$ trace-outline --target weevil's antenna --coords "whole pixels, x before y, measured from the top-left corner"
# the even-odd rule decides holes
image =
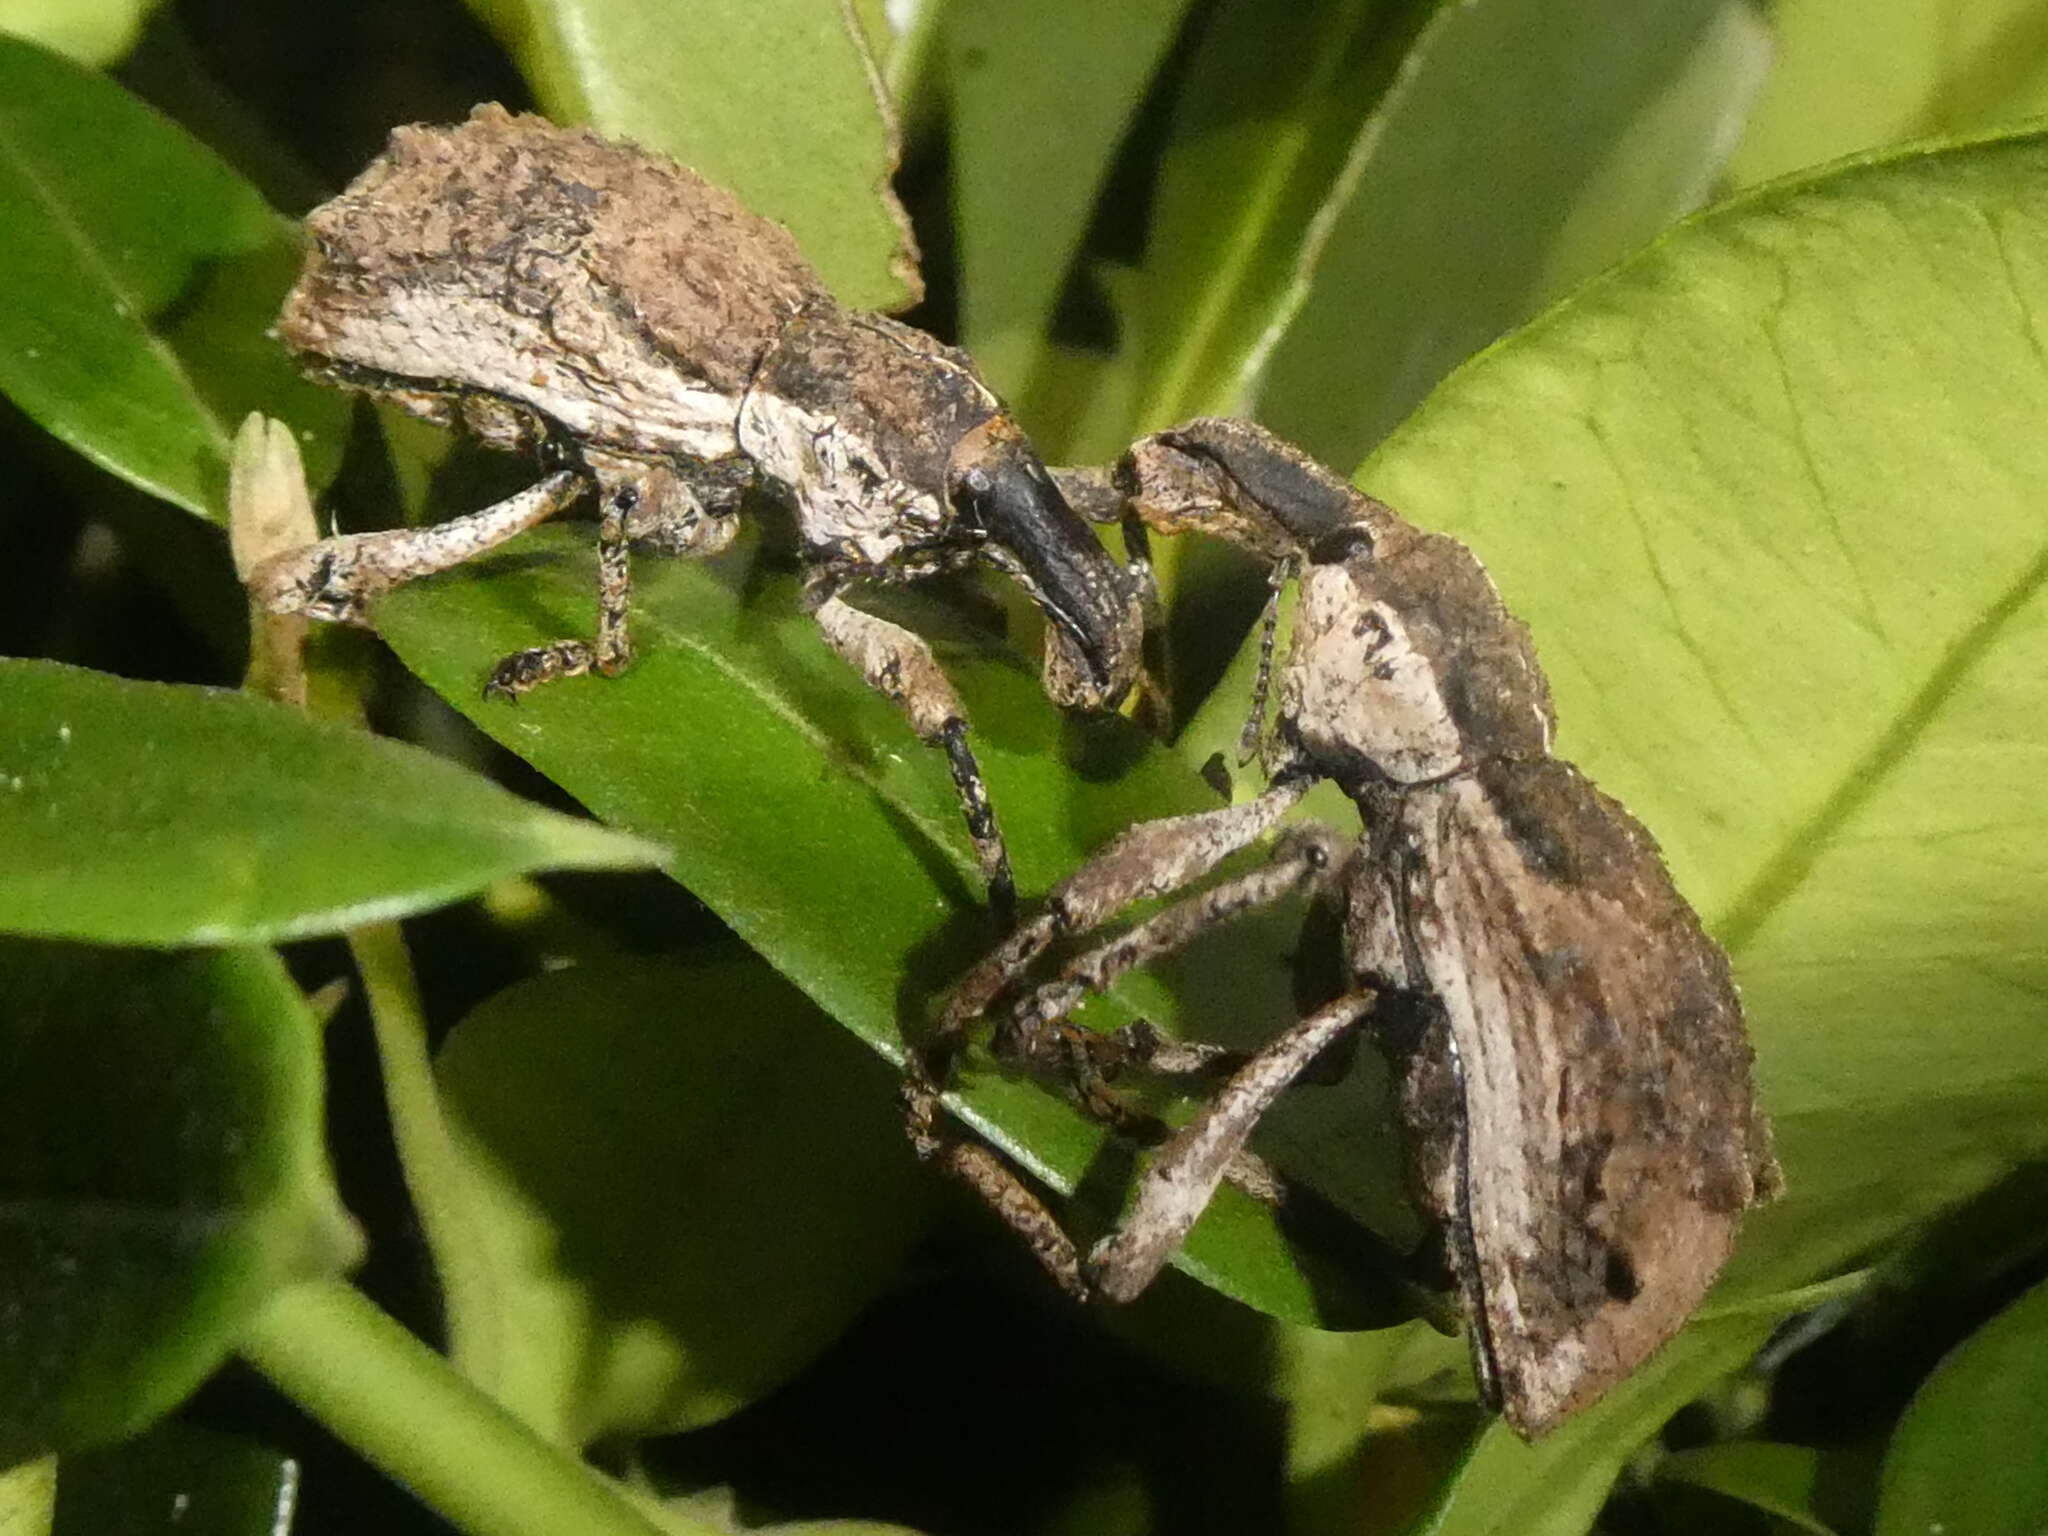
[[[1260,653],[1249,712],[1240,734],[1237,761],[1240,767],[1248,765],[1259,752],[1264,738],[1281,596],[1284,587],[1298,572],[1300,562],[1297,556],[1289,555],[1275,562],[1269,573],[1269,595],[1261,617]]]

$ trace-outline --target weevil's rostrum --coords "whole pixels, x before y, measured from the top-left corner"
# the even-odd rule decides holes
[[[1271,829],[1315,780],[1333,779],[1360,808],[1362,836],[1297,825],[1272,842],[1265,867],[1221,883],[1086,951],[1008,1007],[997,1040],[1020,1057],[1081,1062],[1087,1104],[1115,1068],[1213,1066],[1139,1034],[1089,1038],[1061,1021],[1081,995],[1248,907],[1306,886],[1335,915],[1338,994],[1242,1064],[1209,1105],[1153,1162],[1119,1228],[1079,1262],[1047,1213],[983,1158],[963,1163],[933,1124],[930,1080],[908,1087],[914,1139],[1000,1198],[1005,1212],[1068,1285],[1120,1299],[1149,1282],[1224,1177],[1245,1183],[1245,1142],[1265,1108],[1307,1065],[1363,1022],[1396,1067],[1415,1200],[1442,1236],[1438,1260],[1466,1303],[1482,1391],[1524,1435],[1538,1435],[1624,1379],[1689,1317],[1731,1251],[1742,1211],[1774,1193],[1778,1182],[1729,964],[1670,880],[1647,830],[1551,750],[1551,700],[1524,626],[1507,612],[1481,564],[1456,540],[1419,530],[1247,422],[1201,421],[1140,441],[1117,470],[1113,488],[1154,531],[1209,531],[1280,562],[1300,579],[1291,650],[1281,674],[1270,789],[1249,803],[1132,829],[1052,892],[1049,905],[960,984],[942,1017],[929,1077],[939,1079],[972,1017],[993,1007],[1055,940],[1103,924],[1136,898],[1184,889]]]
[[[600,595],[595,637],[541,643],[500,663],[487,691],[511,697],[556,676],[621,670],[629,659],[630,544],[675,554],[710,555],[731,542],[743,496],[759,487],[794,507],[809,576],[808,598],[828,642],[905,710],[922,736],[947,750],[996,901],[1004,901],[1008,871],[956,699],[921,639],[850,605],[846,593],[863,582],[912,580],[986,561],[1020,583],[1048,616],[1047,685],[1059,703],[1101,708],[1119,700],[1136,676],[1143,577],[1112,562],[966,357],[906,325],[839,307],[786,231],[683,167],[635,148],[486,105],[457,127],[404,127],[350,188],[309,216],[310,252],[276,329],[316,377],[378,395],[507,451],[534,451],[573,479],[429,531],[339,537],[278,557],[252,575],[252,590],[271,609],[355,620],[382,590],[465,559],[552,514],[587,487],[599,498]]]

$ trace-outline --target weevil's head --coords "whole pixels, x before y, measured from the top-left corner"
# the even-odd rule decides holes
[[[1044,681],[1047,695],[1062,707],[1096,710],[1114,708],[1130,690],[1141,664],[1144,607],[1142,582],[1115,561],[1070,505],[1034,449],[1007,416],[996,415],[963,435],[953,449],[949,474],[950,498],[963,523],[982,537],[984,557],[1018,582],[1047,617]]]

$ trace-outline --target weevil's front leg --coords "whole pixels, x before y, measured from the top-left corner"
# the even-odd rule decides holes
[[[1113,1232],[1093,1247],[1083,1267],[1083,1279],[1092,1292],[1112,1301],[1128,1301],[1143,1290],[1185,1238],[1273,1101],[1325,1052],[1354,1031],[1371,1010],[1377,994],[1363,990],[1346,995],[1318,1010],[1253,1055],[1196,1118],[1170,1139],[1140,1179],[1136,1195]]]
[[[460,565],[561,511],[586,490],[589,481],[575,472],[559,470],[521,492],[480,511],[436,525],[336,536],[275,555],[259,563],[248,575],[249,591],[261,607],[272,613],[296,613],[327,621],[363,624],[369,604],[395,586]]]
[[[901,708],[921,741],[944,748],[996,921],[1007,932],[1016,917],[1016,891],[1008,855],[980,767],[967,740],[968,727],[959,697],[924,640],[913,632],[858,609],[827,587],[827,595],[815,605],[814,616],[831,649],[860,671],[868,684]]]
[[[1142,1019],[1105,1036],[1066,1021],[1087,994],[1103,991],[1120,976],[1182,948],[1228,920],[1281,899],[1305,886],[1328,881],[1351,841],[1333,828],[1311,824],[1290,828],[1275,845],[1265,865],[1178,902],[1128,930],[1069,959],[1056,974],[1017,1003],[996,1030],[995,1054],[1051,1061],[1066,1078],[1076,1105],[1092,1118],[1145,1145],[1163,1144],[1170,1134],[1164,1121],[1131,1105],[1111,1087],[1111,1080],[1135,1067],[1158,1076],[1212,1079],[1233,1075],[1247,1060],[1244,1054],[1211,1044],[1177,1041]],[[1284,1183],[1262,1158],[1242,1149],[1226,1165],[1224,1177],[1257,1200],[1276,1205],[1283,1197]]]
[[[1053,891],[1046,911],[1021,927],[963,979],[948,998],[932,1037],[906,1054],[902,1097],[908,1134],[917,1155],[969,1186],[1020,1236],[1055,1281],[1078,1298],[1088,1295],[1077,1250],[1050,1209],[1017,1171],[990,1149],[961,1136],[944,1125],[940,1099],[971,1025],[1061,934],[1091,931],[1137,900],[1181,890],[1269,830],[1307,790],[1310,779],[1283,778],[1262,796],[1244,804],[1147,823],[1129,829]],[[1258,1198],[1274,1199],[1278,1181],[1247,1153],[1227,1170]],[[1105,1096],[1101,1117],[1143,1136],[1154,1128]],[[1133,1032],[1122,1045],[1134,1053],[1149,1052],[1157,1064],[1163,1048]],[[1077,1085],[1091,1072],[1085,1044],[1073,1067]]]
[[[1123,932],[1066,960],[1052,979],[1037,986],[1010,1011],[1011,1048],[1019,1054],[1032,1055],[1044,1033],[1073,1012],[1087,995],[1104,991],[1120,977],[1180,949],[1230,919],[1276,901],[1322,878],[1338,865],[1351,841],[1334,828],[1314,823],[1290,827],[1274,845],[1266,864],[1170,906]],[[1143,1066],[1170,1075],[1202,1075],[1212,1070],[1218,1048],[1177,1044],[1148,1027],[1130,1028],[1122,1046]]]
[[[1079,870],[1052,889],[1044,912],[1021,926],[961,979],[947,998],[926,1047],[926,1068],[943,1081],[952,1059],[964,1043],[969,1028],[1058,937],[1090,932],[1139,900],[1172,894],[1206,875],[1221,862],[1269,831],[1308,790],[1311,778],[1283,774],[1263,795],[1241,804],[1136,825],[1122,833]]]

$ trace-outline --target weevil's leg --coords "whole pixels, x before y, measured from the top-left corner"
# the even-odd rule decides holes
[[[970,1024],[994,1003],[1059,936],[1090,932],[1138,900],[1172,894],[1208,874],[1215,866],[1271,829],[1311,786],[1312,778],[1283,772],[1263,795],[1240,804],[1139,824],[1128,829],[1050,893],[1046,909],[1023,925],[964,976],[949,995],[925,1047],[935,1074],[943,1081],[944,1067],[963,1045]]]
[[[1127,930],[1066,960],[1052,979],[1037,986],[1009,1011],[1006,1029],[999,1025],[995,1049],[1028,1058],[1046,1052],[1046,1037],[1089,995],[1103,991],[1125,974],[1180,949],[1230,919],[1283,898],[1337,867],[1350,841],[1336,829],[1318,823],[1289,827],[1274,845],[1264,865],[1169,906]],[[1101,1053],[1103,1064],[1113,1069],[1126,1061],[1165,1075],[1214,1075],[1221,1063],[1241,1060],[1220,1048],[1175,1042],[1148,1025],[1132,1026],[1107,1037],[1076,1031],[1111,1048]]]
[[[318,619],[361,624],[370,602],[398,585],[460,565],[561,511],[586,489],[589,481],[575,472],[559,470],[521,492],[482,510],[432,526],[337,536],[266,558],[248,574],[248,589],[261,607],[273,613],[299,613]]]
[[[1089,1292],[1082,1276],[1079,1252],[1050,1209],[1019,1173],[989,1147],[950,1133],[943,1127],[938,1087],[913,1065],[901,1090],[910,1142],[917,1155],[967,1186],[1007,1225],[1018,1234],[1054,1281],[1075,1300],[1086,1301]]]
[[[626,530],[628,514],[638,501],[637,490],[630,485],[609,486],[601,497],[598,545],[599,575],[599,614],[595,643],[569,639],[515,652],[497,663],[484,687],[484,697],[511,700],[555,678],[580,675],[593,669],[609,677],[623,670],[631,659],[628,619],[631,592],[630,545]]]
[[[1024,997],[998,1026],[993,1049],[997,1055],[1053,1062],[1066,1080],[1074,1103],[1089,1117],[1144,1145],[1158,1145],[1170,1135],[1164,1122],[1126,1102],[1109,1084],[1133,1066],[1159,1076],[1213,1079],[1237,1072],[1247,1057],[1216,1045],[1174,1040],[1143,1019],[1105,1036],[1065,1021],[1087,994],[1104,990],[1123,974],[1181,948],[1223,922],[1327,877],[1350,842],[1334,829],[1314,824],[1288,829],[1263,866],[1171,906],[1125,932],[1068,960],[1056,976]],[[1272,1205],[1283,1197],[1280,1177],[1256,1155],[1242,1150],[1227,1166],[1224,1177],[1255,1198]]]
[[[1281,597],[1285,586],[1300,570],[1300,559],[1289,556],[1276,561],[1269,572],[1269,594],[1260,619],[1261,635],[1257,668],[1248,712],[1240,733],[1237,761],[1240,767],[1248,765],[1260,752],[1264,736]]]
[[[1128,1301],[1150,1283],[1208,1205],[1233,1162],[1272,1103],[1318,1056],[1359,1026],[1374,1004],[1375,992],[1351,993],[1318,1010],[1254,1054],[1193,1121],[1174,1134],[1140,1179],[1136,1194],[1114,1231],[1091,1249],[1083,1271],[1091,1290],[1112,1301]]]
[[[816,605],[813,616],[831,649],[860,671],[868,684],[901,708],[921,741],[944,748],[996,921],[1005,932],[1015,924],[1016,891],[1008,855],[980,768],[967,739],[968,728],[961,702],[926,642],[912,631],[857,609],[833,592]]]

